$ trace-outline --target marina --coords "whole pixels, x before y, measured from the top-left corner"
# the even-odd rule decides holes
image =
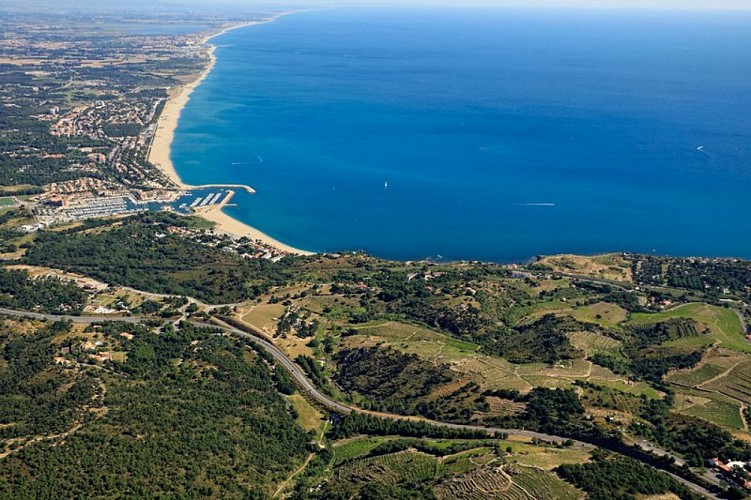
[[[42,227],[74,221],[139,213],[149,211],[167,210],[183,215],[227,205],[235,193],[232,189],[214,186],[209,188],[200,188],[183,191],[167,191],[155,197],[149,193],[122,191],[106,193],[102,196],[97,196],[89,192],[67,194],[63,196],[45,197],[30,201],[39,224],[31,225],[23,229],[28,232],[34,231]]]

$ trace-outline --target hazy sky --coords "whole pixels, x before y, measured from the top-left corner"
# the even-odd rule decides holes
[[[387,4],[392,5],[453,5],[457,6],[470,5],[502,6],[511,7],[556,7],[601,8],[641,8],[664,9],[742,9],[747,10],[751,9],[751,0],[288,0],[284,3],[316,5],[364,4],[369,5]],[[254,4],[254,0],[218,0],[224,3],[231,3],[247,5]]]
[[[0,0],[0,9],[10,7],[38,8],[43,7],[82,8],[95,7],[100,9],[109,7],[126,8],[169,6],[199,6],[206,10],[216,6],[269,7],[284,8],[291,5],[298,6],[315,7],[337,5],[410,5],[431,6],[446,5],[459,6],[480,5],[487,6],[541,8],[547,7],[590,8],[708,9],[732,9],[751,10],[751,0],[280,0],[128,0],[124,2],[120,0]]]

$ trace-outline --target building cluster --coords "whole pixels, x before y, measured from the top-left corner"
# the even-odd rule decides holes
[[[80,220],[134,213],[147,210],[155,205],[167,207],[182,195],[182,191],[166,190],[157,190],[151,191],[136,189],[128,189],[114,183],[92,178],[82,178],[77,180],[51,184],[48,191],[29,200],[37,222],[33,224],[22,226],[21,231],[33,232],[48,226]]]
[[[104,146],[100,148],[80,148],[81,153],[87,153],[86,160],[92,164],[93,170],[102,170],[124,184],[140,184],[158,188],[165,185],[164,181],[145,160],[155,128],[159,106],[165,98],[147,94],[140,97],[129,95],[105,101],[98,101],[88,106],[77,106],[55,120],[55,114],[44,118],[54,122],[50,125],[50,133],[54,136],[69,138],[74,137],[85,137],[94,141],[101,141]],[[58,108],[52,108],[49,112],[54,112]]]
[[[172,14],[175,18],[166,20],[161,13],[157,24],[146,12],[141,18],[128,20],[101,14],[38,13],[32,26],[24,15],[8,15],[3,18],[0,33],[0,64],[12,69],[0,75],[0,106],[4,119],[0,152],[0,184],[12,186],[42,186],[46,193],[23,201],[37,218],[34,223],[21,227],[23,231],[32,232],[48,226],[77,220],[118,215],[163,208],[188,213],[229,201],[221,192],[214,192],[183,204],[173,203],[184,194],[147,159],[160,111],[168,95],[168,89],[191,78],[204,69],[208,56],[208,47],[203,41],[207,28],[220,29],[238,20],[219,16],[208,19],[188,14]],[[285,254],[258,242],[241,241],[228,234],[217,234],[210,243],[248,258],[280,260]],[[173,34],[147,34],[156,24]],[[169,24],[179,25],[181,29],[173,29]],[[191,24],[201,27],[191,31]]]
[[[208,232],[176,226],[171,226],[167,229],[168,233],[183,237],[207,246],[221,249],[224,251],[235,254],[247,259],[262,259],[277,262],[288,254],[259,240],[253,241],[245,237],[239,238],[232,234],[214,230]]]
[[[748,473],[751,471],[751,462],[734,461],[724,462],[718,458],[710,459],[710,466],[714,468],[723,478],[747,491],[751,491],[751,474]]]
[[[121,188],[118,185],[98,178],[88,177],[83,177],[78,179],[61,182],[55,182],[48,185],[45,193],[36,198],[42,200],[55,196],[88,192],[99,194],[105,194]]]
[[[87,339],[82,341],[76,341],[60,348],[54,358],[54,362],[59,365],[66,366],[74,366],[78,363],[89,364],[93,363],[99,365],[113,360],[113,354],[102,340]],[[125,340],[132,340],[134,335],[127,333],[121,333],[120,336]]]
[[[141,128],[148,126],[155,120],[159,104],[164,101],[164,97],[155,97],[148,94],[142,96],[136,95],[120,95],[118,99],[98,100],[90,105],[78,106],[61,116],[57,115],[59,108],[55,107],[50,109],[50,115],[44,119],[55,122],[50,125],[50,131],[52,135],[65,137],[84,136],[94,139],[104,139],[111,136],[123,137],[130,136],[138,136]]]
[[[156,176],[152,166],[145,164],[148,147],[148,138],[143,133],[137,137],[125,137],[119,140],[107,156],[106,168],[125,184],[137,184],[160,188],[166,185],[161,175]]]
[[[82,16],[48,15],[40,14],[31,28],[25,16],[4,18],[0,32],[0,64],[11,66],[12,71],[0,78],[0,109],[6,108],[12,118],[3,131],[12,136],[0,154],[0,179],[5,185],[24,184],[44,185],[50,182],[95,175],[124,185],[155,188],[172,187],[171,181],[146,160],[160,108],[167,97],[168,88],[201,70],[207,59],[207,46],[199,42],[204,35],[197,31],[190,34],[140,34],[138,26],[149,22],[147,14],[129,24],[100,15]],[[175,15],[173,22],[182,26],[198,23],[205,29],[207,20]],[[29,118],[45,123],[45,127],[29,126]],[[226,22],[216,19],[207,23],[218,27]],[[102,26],[106,26],[112,36],[102,36]]]

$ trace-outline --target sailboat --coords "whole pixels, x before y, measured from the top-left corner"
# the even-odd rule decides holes
[[[386,180],[384,183],[384,188],[388,188],[388,183]]]

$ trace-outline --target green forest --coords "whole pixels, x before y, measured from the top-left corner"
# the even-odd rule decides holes
[[[71,331],[71,324],[13,325],[5,319],[0,340],[0,401],[0,428],[9,454],[0,461],[0,498],[94,497],[106,491],[125,497],[154,497],[167,495],[260,498],[268,496],[270,487],[303,460],[311,437],[299,427],[276,389],[267,361],[237,341],[185,324],[181,329],[161,329],[117,323],[95,325],[86,332]],[[117,349],[125,360],[108,363],[105,369],[89,360],[74,347],[87,340],[97,339],[110,349]],[[53,359],[63,351],[72,364],[59,366]],[[31,328],[34,333],[7,333]],[[50,435],[50,439],[35,440],[36,435]],[[63,440],[53,438],[69,433]]]

